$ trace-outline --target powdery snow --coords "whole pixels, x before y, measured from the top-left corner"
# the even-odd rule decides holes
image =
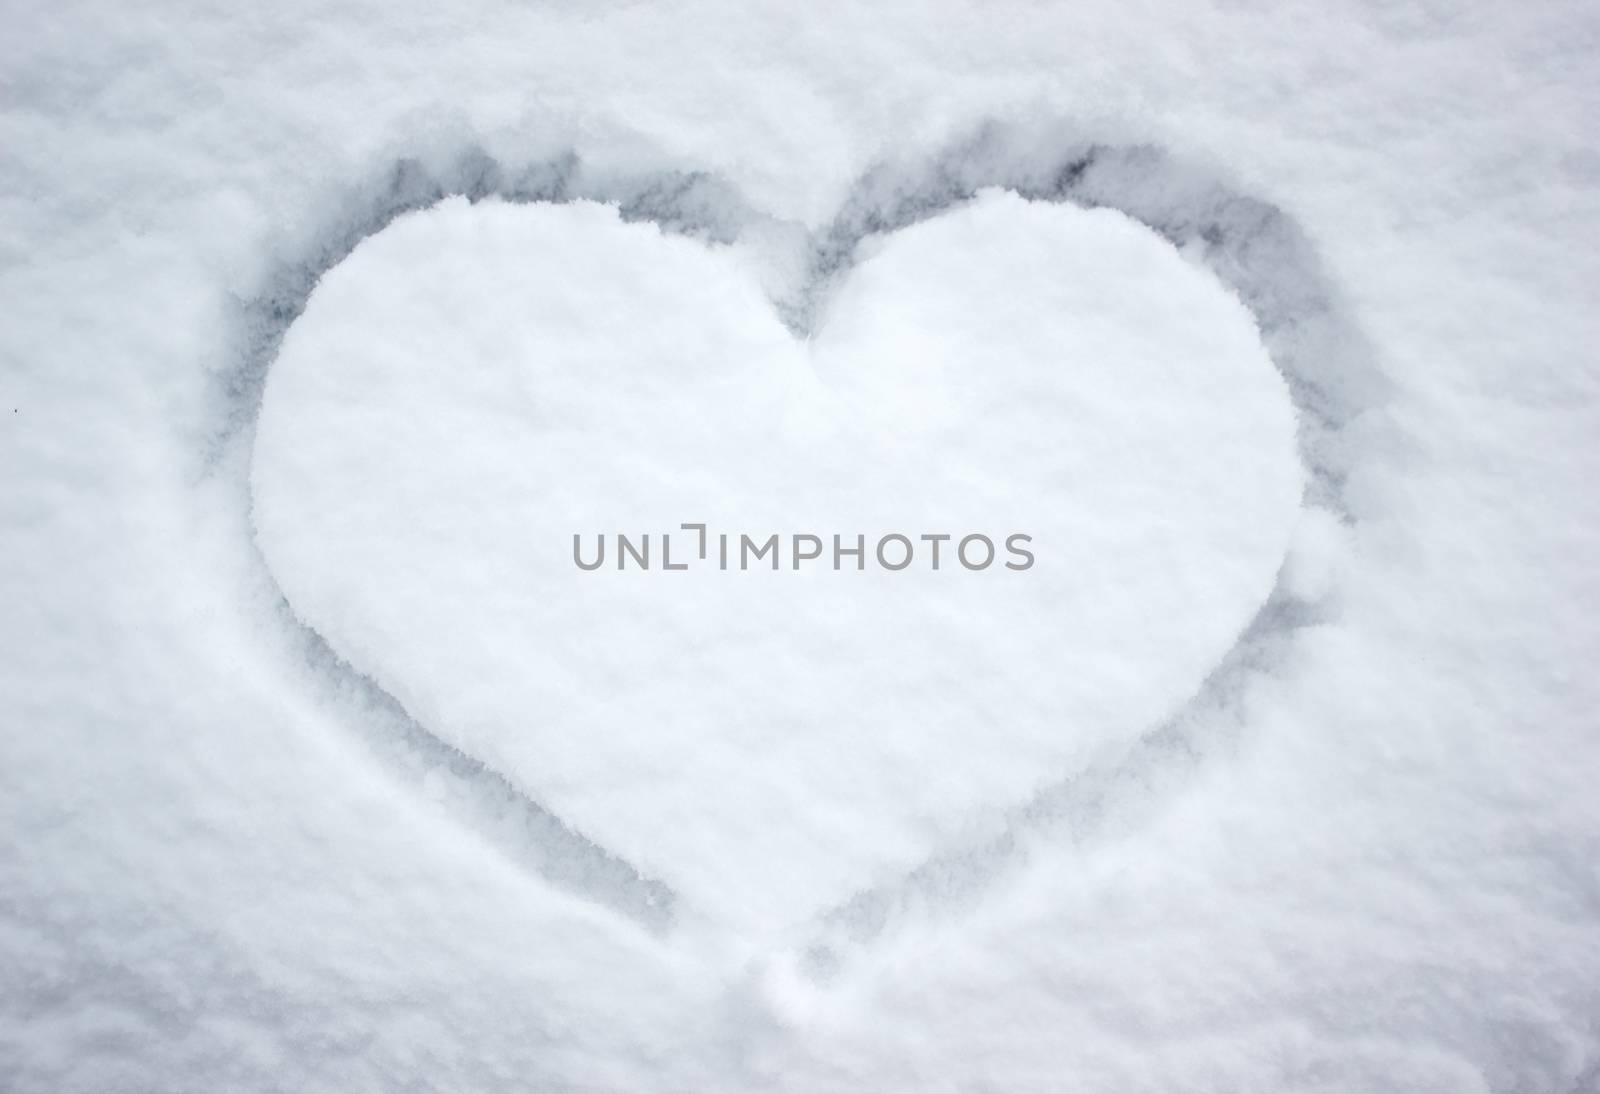
[[[1591,4],[561,5],[99,5],[11,3],[0,24],[0,904],[0,1086],[9,1090],[1588,1091],[1600,1086],[1599,499],[1596,480],[1600,169],[1594,150],[1600,22]],[[1014,748],[981,750],[914,658],[886,664],[905,703],[953,718],[947,733],[856,736],[858,771],[879,783],[898,748],[908,790],[890,801],[805,757],[721,748],[671,782],[652,777],[694,742],[684,720],[636,740],[503,718],[551,689],[596,663],[516,605],[547,586],[565,620],[599,642],[607,625],[561,591],[593,577],[671,616],[679,576],[719,610],[690,625],[719,640],[734,597],[760,622],[852,577],[928,651],[926,612],[943,597],[997,634],[1006,618],[1061,621],[1043,599],[992,600],[1013,576],[1107,628],[1046,628],[1000,680],[945,675],[959,704],[1003,694]],[[1051,458],[1096,464],[1073,488],[1102,522],[1042,513],[1035,570],[973,574],[578,574],[542,563],[600,503],[648,508],[612,533],[691,519],[683,473],[644,489],[645,468],[706,468],[705,489],[763,505],[762,464],[732,465],[696,439],[762,434],[777,461],[819,429],[871,447],[883,415],[916,437],[956,424],[964,459],[1052,497]],[[757,695],[755,684],[682,701],[829,712],[828,734],[873,720],[846,692]],[[725,431],[620,428],[651,390],[627,364],[640,351],[685,382],[658,386],[652,416],[719,411]],[[704,665],[808,675],[820,630],[785,630],[793,664],[748,645]],[[1149,691],[1040,675],[1049,651],[1137,669]],[[603,463],[560,450],[556,408],[621,434]],[[948,520],[1010,531],[1012,499],[981,477]],[[816,511],[819,532],[926,516],[931,495],[908,488],[892,511]],[[858,810],[826,854],[827,793],[756,797],[762,781],[840,787]],[[674,785],[752,830],[688,836],[672,819]],[[1219,372],[1111,371],[1133,345],[1172,345]],[[1053,406],[1072,398],[1107,430],[1042,444]],[[620,387],[568,384],[561,351],[615,365]],[[593,769],[633,757],[644,811]],[[1175,498],[1174,474],[1214,504],[1132,505],[1119,489]],[[1129,585],[1126,598],[1049,568],[1065,558]],[[575,468],[570,493],[517,465],[538,456]],[[794,474],[818,491],[843,465],[803,461]],[[780,532],[776,502],[728,531]],[[1116,713],[1043,733],[1071,705]],[[522,232],[560,247],[494,256]],[[1135,607],[1204,603],[1135,624]],[[811,848],[773,863],[761,841]],[[1211,429],[1221,450],[1176,448]]]

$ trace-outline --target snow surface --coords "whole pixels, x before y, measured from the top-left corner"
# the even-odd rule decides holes
[[[10,1090],[930,1090],[1587,1091],[1600,1087],[1600,622],[1596,343],[1600,19],[1589,4],[728,5],[94,5],[66,2],[0,10],[0,636],[0,1087]],[[555,572],[533,564],[549,540],[511,505],[581,505],[628,492],[566,494],[495,459],[550,437],[515,425],[558,389],[572,412],[626,409],[628,399],[559,380],[558,358],[496,349],[504,331],[619,359],[651,323],[683,336],[656,364],[730,370],[691,381],[743,393],[758,360],[789,374],[747,394],[766,414],[848,392],[904,426],[1035,445],[1055,401],[1104,393],[1103,421],[1133,431],[1048,450],[1108,464],[1081,488],[1171,490],[1170,473],[1211,485],[1215,506],[1163,507],[1165,567],[1113,549],[1150,508],[1128,504],[1072,542],[1077,564],[1138,572],[1137,603],[1040,567],[1025,574],[897,574],[955,599],[1023,578],[1112,626],[1093,659],[1146,666],[1148,694],[1051,679],[1042,696],[1122,711],[1045,741],[1043,712],[992,753],[957,732],[912,759],[923,780],[815,854],[834,807],[812,793],[773,803],[699,768],[681,778],[754,831],[690,838],[669,819],[673,787],[639,774],[655,812],[629,812],[583,770],[624,744],[601,734],[554,766],[517,754],[548,728],[493,720],[547,684],[532,655],[555,637],[514,604]],[[1051,370],[1033,335],[1105,315],[1066,302],[1118,295],[1139,270],[1149,294],[1074,365],[1108,371],[1140,337],[1227,372],[1124,375]],[[1014,426],[969,411],[1008,389],[973,371],[967,310],[985,306],[1037,397],[1008,403]],[[453,639],[382,611],[464,613],[412,569],[476,592],[507,623]],[[550,294],[484,288],[480,260],[518,232],[558,237],[561,250],[495,259]],[[770,613],[826,583],[739,585],[713,573],[696,587]],[[476,271],[420,300],[430,269],[382,267],[428,230],[438,258]],[[607,333],[591,312],[541,313],[592,278],[628,308]],[[416,511],[478,510],[453,541],[395,528],[416,490]],[[1143,597],[1215,599],[1207,611],[1155,617],[1146,648],[1128,639]],[[942,369],[913,405],[884,398],[898,369]],[[728,750],[706,758],[757,782],[785,759]],[[482,350],[424,352],[440,310]],[[382,329],[349,330],[323,293],[346,292]],[[1235,466],[1174,442],[1210,428],[1227,439]],[[773,696],[863,720],[843,695]],[[717,465],[719,489],[747,490],[762,468]],[[671,385],[659,412],[692,416],[708,404]],[[849,430],[848,414],[781,421],[784,428]],[[1155,386],[1172,428],[1124,399]],[[1100,456],[1122,444],[1153,454],[1149,469]],[[997,523],[980,489],[955,519]],[[634,589],[670,600],[669,574],[647,573]],[[814,847],[773,864],[756,840]],[[1090,641],[1063,626],[1035,654]],[[913,490],[892,500],[920,520],[928,499]],[[481,497],[511,499],[484,524]]]

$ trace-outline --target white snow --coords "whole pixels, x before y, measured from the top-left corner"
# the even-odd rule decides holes
[[[0,1086],[8,1090],[1587,1091],[1600,1086],[1600,571],[1597,77],[1600,16],[1586,3],[802,4],[98,5],[69,0],[0,11]],[[792,502],[755,487],[785,459],[827,533],[938,519],[1010,530],[1014,502],[1078,499],[1037,519],[1038,567],[1025,573],[584,574],[545,564],[601,506],[628,510],[611,532],[655,531],[704,491],[726,499],[728,531],[785,532]],[[661,705],[827,713],[818,732],[735,739],[727,722],[666,719],[655,735],[597,715],[584,642],[622,643],[604,710],[653,701],[669,679],[571,589],[703,636],[702,673],[759,665],[759,678]],[[914,657],[877,664],[894,690],[809,691],[823,630],[771,621],[838,609],[842,577],[865,598],[847,638],[898,619]],[[801,461],[809,436],[880,454],[893,427],[986,473],[957,491],[907,487],[893,458],[847,479],[842,454]],[[1015,623],[1042,629],[995,677],[931,671],[929,614],[947,597],[978,656]],[[616,441],[603,462],[578,459],[559,431],[584,416]],[[1126,688],[1042,671],[1054,655],[1128,668]],[[1004,741],[979,749],[964,713],[1001,695]],[[1109,211],[1022,200],[1006,184],[1122,209],[1174,242]],[[933,734],[867,706],[875,697],[951,723]],[[788,659],[725,633],[738,605]],[[715,459],[739,438],[767,440],[772,465]],[[1072,399],[1099,431],[1048,430]],[[546,593],[575,643],[523,605]],[[673,577],[716,610],[686,619]],[[571,468],[567,492],[525,460]],[[578,356],[616,383],[575,383]],[[717,429],[659,429],[713,411]],[[1079,584],[1055,559],[1105,576]]]

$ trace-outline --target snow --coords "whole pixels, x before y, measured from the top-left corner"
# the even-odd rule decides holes
[[[0,41],[0,695],[0,1087],[21,1090],[1593,1090],[1600,1081],[1600,854],[1596,412],[1597,18],[1586,4],[548,5],[97,6],[9,4]],[[685,721],[652,735],[503,717],[593,662],[523,604],[545,593],[596,641],[610,625],[559,596],[591,577],[641,611],[682,607],[671,578],[708,600],[702,670],[726,672],[759,652],[725,633],[736,597],[757,623],[864,590],[926,652],[935,597],[995,635],[1016,619],[1058,623],[998,680],[891,659],[898,699],[927,716],[1002,697],[1004,746],[915,733],[846,693],[786,686],[814,669],[820,632],[785,626],[760,679],[693,702],[829,714],[811,757],[721,747],[663,780],[695,741]],[[743,434],[787,460],[813,430],[880,452],[890,425],[962,444],[962,463],[1023,476],[1012,491],[962,496],[961,528],[1012,527],[1011,504],[1058,495],[1048,459],[1096,466],[1072,484],[1095,523],[1040,506],[1037,567],[1025,573],[578,573],[544,564],[588,505],[627,508],[626,532],[683,521],[694,468],[740,508],[727,530],[787,531],[788,507],[756,488],[764,467],[711,459]],[[518,461],[561,457],[558,422],[584,413],[619,445],[562,491]],[[817,509],[819,531],[928,520],[927,479],[876,507]],[[1103,690],[1042,670],[1051,655],[1122,665],[1145,686]],[[553,343],[618,371],[611,388],[574,383]],[[717,411],[722,430],[623,429],[653,395],[648,423]],[[1042,441],[1063,400],[1107,428]],[[1103,712],[1054,737],[1046,704]],[[893,462],[849,483],[864,501],[896,482]],[[643,354],[682,381],[651,386],[626,365]],[[1104,640],[1046,610],[1071,598]],[[802,464],[819,498],[844,463]],[[1044,454],[1019,468],[992,458],[998,444]],[[875,793],[899,753],[905,792]],[[1080,585],[1053,558],[1109,576]],[[858,763],[827,771],[822,741]],[[607,705],[650,701],[617,685]]]

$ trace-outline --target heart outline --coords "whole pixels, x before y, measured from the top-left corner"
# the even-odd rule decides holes
[[[753,209],[716,176],[667,168],[627,172],[592,167],[573,151],[511,171],[479,148],[469,148],[443,170],[431,171],[416,160],[399,160],[381,185],[357,200],[368,212],[325,238],[331,241],[283,267],[264,293],[240,301],[238,363],[222,375],[225,421],[214,442],[218,452],[242,450],[240,494],[249,509],[248,461],[265,381],[283,335],[298,316],[320,276],[399,215],[453,196],[558,204],[581,199],[615,203],[625,220],[650,221],[665,231],[725,244],[753,231],[805,232],[809,267],[793,291],[771,297],[776,313],[798,338],[814,329],[830,295],[853,265],[862,243],[948,211],[987,186],[1007,189],[1027,199],[1118,209],[1196,257],[1249,307],[1298,414],[1297,451],[1308,478],[1302,505],[1314,504],[1354,521],[1343,487],[1359,456],[1346,442],[1351,424],[1380,405],[1383,383],[1368,362],[1364,340],[1342,313],[1309,242],[1285,213],[1153,148],[1080,143],[1052,133],[993,125],[921,162],[882,165],[862,177],[829,225],[813,232]],[[256,547],[256,562],[278,601],[278,613],[332,698],[354,707],[352,720],[388,768],[443,799],[460,820],[544,878],[665,934],[685,914],[674,891],[578,832],[492,769],[421,726],[391,694],[341,657],[319,633],[298,618]],[[813,968],[828,968],[841,946],[872,938],[899,908],[956,902],[974,895],[1017,858],[1024,834],[1062,828],[1080,839],[1101,822],[1118,788],[1178,777],[1206,754],[1186,724],[1195,709],[1228,703],[1251,674],[1272,663],[1295,632],[1319,617],[1287,594],[1281,569],[1272,591],[1243,632],[1175,717],[1142,733],[1120,762],[1064,778],[1007,812],[1002,829],[987,839],[936,855],[891,884],[863,891],[816,918],[816,938],[805,947]]]

